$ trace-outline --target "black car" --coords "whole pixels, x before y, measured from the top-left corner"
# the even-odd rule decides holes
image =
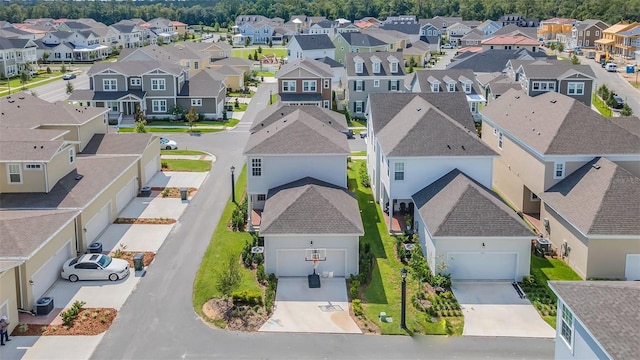
[[[614,95],[613,98],[615,103],[613,107],[615,108],[613,109],[622,109],[624,106],[624,100],[619,96],[618,95]]]

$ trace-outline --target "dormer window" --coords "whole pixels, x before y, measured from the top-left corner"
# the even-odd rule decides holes
[[[397,61],[394,61],[390,62],[390,71],[393,73],[397,73],[398,71],[398,63]]]
[[[450,92],[455,92],[455,83],[453,82],[448,82],[447,85],[447,91]]]
[[[364,65],[363,61],[360,61],[356,60],[355,65],[355,69],[356,73],[360,74],[363,73]]]
[[[429,76],[429,77],[427,80],[430,85],[430,88],[432,92],[439,92],[440,82],[435,78],[433,76]]]
[[[381,63],[378,61],[374,61],[373,64],[373,72],[376,73],[380,73],[381,67]]]

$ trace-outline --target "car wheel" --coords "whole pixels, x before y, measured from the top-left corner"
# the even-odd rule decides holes
[[[109,275],[109,280],[113,281],[117,281],[119,279],[117,274],[113,273]]]
[[[166,147],[165,145],[165,150],[171,150],[171,146],[167,145]]]
[[[78,276],[74,274],[73,274],[71,275],[70,275],[68,279],[69,279],[70,282],[75,282],[79,280]]]

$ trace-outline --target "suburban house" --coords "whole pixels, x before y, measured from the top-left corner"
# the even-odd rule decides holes
[[[109,26],[116,31],[118,38],[117,43],[124,48],[135,48],[144,46],[144,30],[136,24],[126,20],[116,23]]]
[[[382,52],[388,50],[388,44],[385,42],[368,34],[361,33],[343,33],[337,34],[333,40],[335,47],[335,55],[334,59],[340,63],[344,63],[347,53],[359,53]]]
[[[319,273],[330,272],[332,276],[343,277],[358,273],[358,242],[364,231],[357,202],[354,195],[347,190],[347,161],[350,151],[347,139],[343,132],[348,128],[343,115],[315,106],[283,106],[271,106],[254,121],[244,154],[247,158],[248,175],[247,186],[250,230],[260,230],[260,235],[264,237],[265,271],[281,276],[302,276],[310,274],[315,270]],[[316,265],[311,261],[317,255],[319,261]]]
[[[319,35],[297,35],[293,36],[287,45],[287,51],[289,60],[305,58],[316,59],[327,57],[335,58],[335,46],[327,34],[321,34]]]
[[[316,35],[321,34],[327,34],[332,40],[335,35],[335,29],[338,25],[337,21],[322,20],[318,22],[311,24],[308,30],[308,34],[312,34]]]
[[[628,47],[632,44],[624,44],[624,36],[621,34],[632,30],[640,26],[640,24],[636,22],[630,23],[622,21],[602,30],[602,37],[594,42],[597,50],[609,52],[611,54],[622,54],[625,50],[629,50]]]
[[[420,40],[424,41],[432,46],[432,52],[439,52],[441,43],[442,35],[442,31],[438,27],[428,22],[423,23],[421,19],[420,34]]]
[[[460,45],[460,41],[463,36],[470,32],[477,27],[481,23],[478,21],[460,21],[462,22],[457,22],[447,27],[446,31],[446,35],[449,42],[453,44]]]
[[[414,64],[425,67],[431,58],[431,53],[436,47],[423,41],[419,39],[419,41],[409,44],[406,48],[402,49],[402,54],[406,65],[410,64],[412,59],[416,62]]]
[[[346,73],[346,78],[343,82],[346,92],[345,100],[348,105],[348,111],[355,117],[365,118],[365,110],[367,106],[368,95],[372,93],[391,92],[406,92],[405,79],[406,73],[404,67],[404,60],[401,52],[378,52],[374,53],[348,53],[345,61]]]
[[[0,37],[0,74],[1,78],[11,77],[19,74],[24,70],[28,71],[37,65],[37,55],[36,48],[37,46],[34,41],[27,39],[17,39]]]
[[[572,33],[574,24],[578,21],[576,19],[562,18],[554,18],[540,21],[537,33],[538,40],[543,41],[553,40],[557,40],[558,37],[570,35]]]
[[[567,61],[557,60],[509,60],[506,69],[506,73],[514,81],[519,83],[526,94],[530,96],[536,96],[546,92],[553,91],[572,97],[588,106],[591,106],[592,93],[596,77],[589,65],[575,65]]]
[[[393,20],[395,21],[389,21],[384,23],[379,29],[390,31],[397,31],[405,34],[409,36],[409,41],[411,42],[420,40],[421,36],[421,32],[422,26],[419,22],[415,21]]]
[[[539,26],[539,20],[535,18],[525,18],[520,14],[506,14],[502,16],[496,21],[504,27],[510,25],[514,25],[519,27],[523,27],[536,28]]]
[[[640,283],[629,281],[588,281],[584,282],[566,281],[549,281],[549,288],[558,296],[555,347],[555,359],[632,359],[640,352],[640,322],[638,321],[637,300],[640,296]]]
[[[513,36],[516,35],[525,36],[537,41],[537,28],[533,27],[520,27],[514,24],[510,24],[502,27],[494,32],[493,36],[502,36],[509,35]]]
[[[42,58],[43,52],[48,52],[53,55],[48,59],[51,61],[94,61],[98,59],[104,59],[110,54],[111,50],[110,46],[101,45],[99,37],[90,32],[57,31],[50,32],[40,40],[44,46],[38,48],[38,58]],[[64,53],[57,51],[56,47],[62,44],[71,49]]]
[[[543,59],[547,59],[546,53],[541,51],[533,52],[525,49],[511,50],[498,49],[494,50],[487,50],[479,52],[468,53],[464,53],[454,58],[456,60],[447,65],[447,69],[471,69],[477,75],[484,73],[501,73],[505,70],[507,62],[512,59],[524,60]]]
[[[441,70],[419,71],[413,73],[409,84],[410,92],[419,93],[461,92],[465,94],[470,112],[475,120],[479,121],[481,117],[478,110],[487,102],[483,95],[480,87],[475,79],[475,75],[472,70],[455,70],[449,69],[447,70]]]
[[[498,30],[502,27],[500,24],[495,21],[491,20],[486,20],[480,24],[475,28],[479,30],[487,37],[491,37]]]
[[[313,59],[303,58],[288,63],[282,66],[276,74],[276,78],[278,83],[278,93],[280,102],[289,105],[313,105],[329,109],[332,109],[332,81],[333,73],[330,66],[322,62]]]
[[[0,311],[17,320],[19,310],[31,310],[38,299],[58,280],[62,263],[87,249],[117,215],[160,168],[159,139],[151,134],[109,134],[105,109],[72,106],[63,102],[51,103],[27,94],[19,94],[0,98],[0,127],[4,128],[0,133],[0,227],[13,230],[3,231],[0,243]],[[18,321],[12,321],[10,332],[17,325]]]
[[[634,129],[636,118],[605,118],[577,99],[552,91],[533,97],[525,96],[521,91],[510,89],[481,110],[483,124],[482,139],[501,156],[493,162],[493,187],[534,225],[543,236],[549,239],[556,252],[583,278],[601,278],[620,279],[625,277],[625,264],[632,262],[638,265],[638,258],[629,255],[640,254],[640,226],[637,221],[640,188],[638,181],[640,174],[640,138]]]
[[[155,18],[147,22],[139,24],[141,25],[139,26],[147,30],[147,40],[152,44],[160,43],[161,44],[167,44],[173,41],[178,39],[179,35],[175,29],[172,21],[165,18]]]
[[[565,44],[565,48],[571,49],[575,47],[590,48],[594,48],[596,45],[596,40],[601,39],[604,30],[610,27],[609,25],[597,19],[587,19],[585,20],[574,23],[569,36],[564,36],[558,37],[558,40]]]
[[[418,236],[422,249],[431,269],[437,269],[443,262],[452,278],[458,280],[520,279],[529,273],[530,245],[533,234],[516,214],[490,190],[492,179],[491,165],[496,153],[482,142],[475,133],[473,120],[464,104],[466,99],[461,92],[411,94],[371,94],[367,111],[367,167],[375,200],[383,207],[389,232],[396,233],[405,229],[397,223],[402,221]]]
[[[510,50],[513,49],[525,49],[529,50],[533,52],[539,51],[539,42],[524,35],[517,34],[515,35],[497,35],[490,38],[482,41],[481,43],[483,50],[504,49]]]
[[[482,44],[480,43],[488,37],[481,31],[477,28],[475,28],[461,37],[458,42],[458,45],[461,47],[478,46]]]
[[[239,34],[243,36],[239,38],[234,37],[234,42],[239,43],[235,39],[239,39],[240,44],[244,45],[248,39],[250,45],[255,44],[261,44],[265,45],[268,44],[274,32],[274,25],[269,21],[265,20],[265,21],[245,23],[239,26]]]

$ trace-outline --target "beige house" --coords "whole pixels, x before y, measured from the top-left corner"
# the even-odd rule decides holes
[[[106,227],[160,168],[159,139],[151,134],[107,134],[106,109],[76,107],[63,103],[52,104],[33,96],[22,95],[0,98],[0,127],[4,129],[0,134],[0,228],[4,229],[0,243],[0,313],[17,320],[18,309],[31,311],[36,300],[42,297],[58,278],[62,262],[86,250],[88,245],[96,240]],[[48,114],[44,120],[41,114]]]
[[[631,228],[620,234],[610,227],[605,231],[594,231],[586,219],[626,223],[637,222],[638,206],[639,187],[627,193],[626,201],[620,201],[613,192],[608,192],[604,182],[594,186],[571,187],[572,194],[554,195],[558,189],[573,181],[595,161],[609,161],[618,173],[629,174],[622,177],[626,181],[635,182],[634,177],[640,176],[640,138],[633,122],[638,118],[604,118],[579,101],[555,92],[550,92],[533,97],[526,96],[522,91],[511,89],[485,107],[481,112],[483,122],[482,139],[501,155],[493,163],[493,186],[509,202],[534,224],[542,235],[549,238],[557,251],[579,275],[585,278],[623,278],[626,255],[640,254],[640,228]],[[583,222],[577,223],[566,207],[571,199],[574,210],[580,210]],[[605,207],[587,210],[587,205],[594,206],[593,202],[604,204],[617,204],[611,208]],[[601,180],[614,184],[618,181],[615,177]],[[608,160],[593,160],[600,157]],[[573,199],[581,198],[585,203]],[[602,265],[607,262],[619,263]]]

